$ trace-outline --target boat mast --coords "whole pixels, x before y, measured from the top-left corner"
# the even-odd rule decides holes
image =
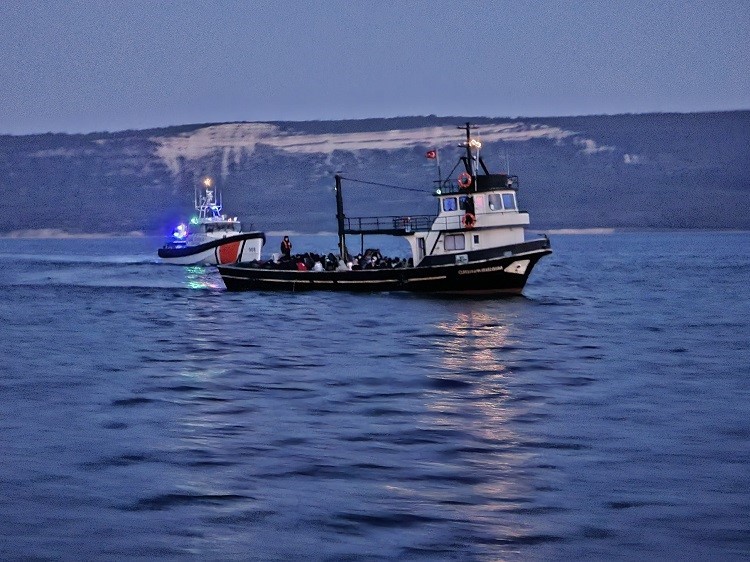
[[[195,186],[195,208],[198,212],[200,218],[207,218],[213,216],[219,216],[223,207],[221,193],[218,189],[218,187],[214,187],[212,178],[208,176],[203,179],[201,183]]]
[[[466,141],[464,145],[466,150],[466,156],[460,158],[464,161],[467,174],[468,173],[474,178],[477,172],[474,158],[471,151],[472,147],[479,146],[475,141],[472,141],[470,131],[472,127],[469,121],[464,126],[460,126],[457,128],[465,130],[466,134]]]
[[[345,219],[341,186],[342,177],[336,173],[335,178],[336,183],[335,188],[336,198],[338,231],[340,255],[341,259],[347,261],[345,239]]]
[[[473,160],[471,152],[470,122],[466,122],[465,128],[466,134],[466,147],[467,157],[469,164],[470,168],[470,174],[473,178],[474,174],[474,169]]]

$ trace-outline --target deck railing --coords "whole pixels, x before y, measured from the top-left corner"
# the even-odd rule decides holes
[[[370,217],[345,217],[344,224],[346,234],[383,234],[402,235],[417,231],[422,231],[430,229],[436,216],[424,215],[416,216],[392,216]]]

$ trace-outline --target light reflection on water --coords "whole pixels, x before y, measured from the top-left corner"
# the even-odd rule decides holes
[[[499,319],[481,311],[473,310],[469,312],[459,312],[453,322],[440,322],[435,326],[446,335],[451,337],[437,339],[434,343],[437,347],[442,349],[443,364],[448,372],[463,373],[474,371],[480,371],[497,374],[506,370],[506,366],[501,361],[500,354],[508,339],[511,327],[500,323],[509,320],[504,316]]]
[[[513,326],[505,323],[513,318],[505,315],[498,318],[482,311],[473,310],[469,312],[458,312],[454,320],[440,322],[435,325],[441,337],[433,339],[433,345],[439,353],[440,378],[465,383],[468,390],[468,396],[477,409],[487,420],[487,424],[496,428],[504,428],[507,415],[504,404],[510,393],[505,380],[508,367],[502,358]],[[447,397],[432,404],[430,408],[455,415],[465,404],[450,398],[451,393],[446,393]]]
[[[185,284],[187,288],[199,290],[220,290],[224,288],[223,284],[220,277],[217,273],[215,268],[211,266],[193,265],[184,267],[185,275]]]
[[[511,423],[519,408],[507,405],[515,391],[508,383],[509,369],[507,359],[509,342],[514,329],[513,315],[497,309],[493,314],[475,309],[457,312],[453,318],[436,323],[437,335],[433,340],[441,383],[426,406],[436,427],[450,428],[464,436],[455,456],[447,466],[450,472],[467,479],[471,492],[463,491],[464,503],[456,494],[451,499],[462,506],[456,507],[457,517],[472,524],[484,540],[499,534],[512,540],[536,534],[536,528],[513,517],[498,517],[503,513],[510,513],[523,509],[534,494],[534,480],[528,470],[528,463],[534,459],[533,453],[517,448],[522,439]]]

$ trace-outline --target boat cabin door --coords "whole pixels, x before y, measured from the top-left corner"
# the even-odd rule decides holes
[[[419,237],[418,240],[418,249],[417,262],[415,263],[420,263],[423,259],[425,257],[426,251],[425,238],[423,237]]]

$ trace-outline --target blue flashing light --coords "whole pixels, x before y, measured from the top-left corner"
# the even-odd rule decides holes
[[[179,224],[174,230],[172,234],[173,238],[180,240],[182,240],[188,236],[188,232],[186,224]]]

